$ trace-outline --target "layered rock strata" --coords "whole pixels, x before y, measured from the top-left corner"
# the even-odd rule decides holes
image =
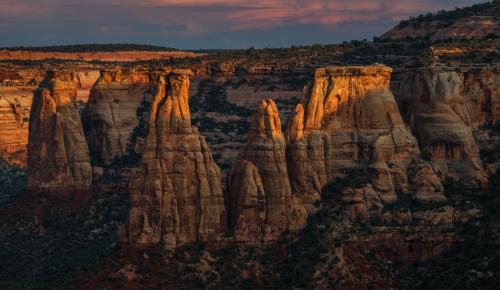
[[[7,162],[19,165],[25,167],[26,163],[27,153],[26,147],[28,143],[28,118],[25,110],[19,102],[17,98],[10,101],[5,97],[0,95],[0,154]]]
[[[151,109],[146,140],[140,168],[135,174],[130,184],[131,204],[128,233],[129,241],[138,244],[161,244],[166,249],[171,250],[181,243],[201,241],[215,241],[225,229],[227,216],[224,206],[224,199],[220,181],[220,170],[213,160],[209,149],[204,139],[191,124],[188,102],[189,77],[192,73],[187,70],[174,70],[158,77]]]
[[[51,192],[68,191],[84,191],[90,188],[92,181],[92,174],[87,143],[85,139],[80,118],[79,107],[75,101],[77,89],[74,80],[74,74],[70,72],[58,71],[51,71],[37,89],[34,95],[30,118],[28,153],[28,189],[32,191],[47,191]]]
[[[138,114],[138,110],[145,102],[149,103],[152,99],[150,92],[150,83],[148,71],[138,70],[112,69],[110,70],[101,70],[100,77],[94,85],[90,93],[89,99],[82,116],[86,137],[91,151],[95,154],[97,158],[108,164],[118,158],[122,158],[127,152],[135,144],[136,140],[132,140],[132,133],[139,124],[140,120]]]
[[[286,145],[285,138],[281,131],[281,124],[278,110],[275,103],[271,100],[261,100],[252,118],[251,127],[247,142],[240,154],[239,160],[234,166],[228,179],[228,198],[230,221],[230,227],[236,240],[253,244],[274,240],[285,230],[298,230],[306,221],[307,213],[299,198],[292,194],[285,155]]]
[[[413,159],[421,157],[417,141],[403,121],[394,97],[389,88],[391,69],[381,65],[363,67],[332,67],[320,68],[315,71],[313,79],[305,89],[304,97],[292,116],[287,131],[289,147],[296,146],[297,140],[302,140],[301,150],[288,150],[287,160],[301,160],[303,173],[298,174],[299,178],[294,180],[308,180],[312,191],[317,192],[316,175],[321,187],[333,181],[338,177],[343,177],[354,171],[362,171],[368,182],[384,203],[390,203],[397,200],[396,191],[409,191],[408,169]],[[441,199],[442,193],[432,191],[436,199]]]

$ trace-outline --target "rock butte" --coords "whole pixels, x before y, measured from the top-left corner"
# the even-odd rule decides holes
[[[213,160],[209,149],[204,139],[191,124],[188,102],[189,77],[191,73],[189,70],[174,70],[158,77],[148,125],[149,129],[142,158],[141,169],[137,171],[130,184],[131,206],[128,229],[129,241],[138,244],[161,244],[165,249],[170,250],[183,243],[201,241],[213,241],[220,237],[226,227],[226,215],[219,168]]]
[[[47,191],[51,192],[74,191],[85,191],[89,189],[92,183],[92,172],[87,143],[83,132],[78,105],[75,101],[77,89],[75,83],[74,73],[62,71],[51,71],[35,92],[30,117],[28,156],[28,191]]]
[[[323,187],[339,177],[360,169],[367,178],[371,188],[365,192],[375,192],[380,200],[385,204],[397,201],[396,190],[409,191],[409,181],[408,170],[413,159],[420,159],[420,152],[417,141],[403,121],[395,99],[389,88],[391,69],[382,65],[374,65],[361,67],[357,66],[320,68],[315,71],[313,79],[305,89],[304,96],[291,118],[287,131],[289,147],[287,159],[298,165],[290,167],[304,171],[295,178],[297,192],[307,192],[304,185],[308,183],[313,197],[318,190],[317,179]],[[445,199],[441,192],[434,189],[441,189],[440,184],[430,192],[418,194],[416,198],[439,200]],[[426,162],[420,160],[422,171]]]

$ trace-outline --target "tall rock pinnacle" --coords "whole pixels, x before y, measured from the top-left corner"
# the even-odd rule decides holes
[[[228,180],[230,217],[231,215],[231,229],[234,233],[236,240],[252,243],[274,240],[285,230],[295,230],[300,228],[305,222],[307,214],[299,199],[292,195],[287,168],[285,153],[286,142],[281,130],[281,124],[276,104],[271,100],[261,100],[252,118],[251,127],[247,143],[240,155],[240,160],[234,165]]]
[[[176,70],[159,75],[156,87],[156,93],[151,108],[148,131],[140,169],[133,178],[130,185],[131,199],[131,207],[129,223],[129,240],[134,243],[143,244],[162,244],[164,248],[171,250],[181,243],[216,240],[225,229],[227,216],[225,211],[223,194],[220,182],[220,170],[213,160],[209,149],[203,137],[199,135],[197,129],[191,127],[188,100],[189,77],[192,73],[188,70]]]
[[[87,143],[84,136],[78,106],[75,102],[77,90],[74,80],[74,73],[58,71],[50,72],[35,92],[30,117],[28,156],[28,189],[34,191],[56,191],[87,190],[91,186],[92,174]]]

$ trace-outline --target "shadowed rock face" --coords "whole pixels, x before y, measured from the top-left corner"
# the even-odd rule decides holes
[[[285,153],[286,142],[281,130],[281,124],[277,108],[273,100],[261,100],[252,118],[250,131],[247,143],[240,155],[240,159],[233,168],[228,181],[229,197],[229,204],[231,219],[231,226],[237,240],[253,243],[274,240],[285,230],[297,230],[305,223],[307,214],[299,199],[292,194],[287,167]]]
[[[143,244],[153,244],[162,243],[165,248],[171,250],[183,242],[214,241],[226,228],[226,216],[219,168],[213,160],[209,148],[195,127],[191,127],[188,99],[189,77],[192,73],[187,70],[175,70],[171,72],[160,75],[156,87],[156,92],[152,103],[147,136],[140,169],[135,174],[130,184],[131,200],[131,207],[129,223],[129,240],[134,243]]]
[[[298,104],[291,116],[286,127],[287,137],[286,135],[287,143],[286,154],[288,171],[291,178],[290,179],[292,194],[299,198],[309,212],[314,211],[314,203],[320,199],[321,185],[318,175],[310,163],[308,153],[308,144],[304,134],[304,110],[302,104]]]
[[[148,71],[117,69],[111,70],[102,70],[99,78],[91,90],[89,100],[83,112],[82,119],[86,136],[90,149],[103,161],[109,164],[116,158],[121,158],[126,154],[127,150],[136,140],[131,140],[131,135],[134,129],[139,123],[139,119],[137,114],[137,110],[144,101],[151,101],[152,96],[149,92],[150,88],[150,83]]]
[[[35,92],[30,117],[28,156],[28,189],[32,191],[84,191],[90,188],[92,180],[92,172],[87,144],[83,132],[78,106],[75,102],[76,90],[73,73],[65,72],[50,72]]]
[[[362,67],[331,67],[316,69],[314,78],[306,88],[304,97],[292,118],[292,125],[303,118],[303,133],[296,133],[299,126],[293,125],[288,128],[289,144],[296,144],[302,134],[306,149],[289,151],[288,160],[298,159],[305,164],[309,163],[315,173],[299,174],[313,181],[316,173],[322,186],[353,170],[360,169],[366,172],[369,182],[385,203],[396,201],[395,190],[408,190],[408,182],[407,169],[412,159],[421,156],[416,140],[407,128],[399,112],[397,104],[389,88],[391,69],[381,65]],[[300,105],[305,109],[303,114]],[[306,164],[301,168],[307,168]]]
[[[419,142],[421,149],[432,161],[432,165],[441,178],[449,177],[482,183],[486,180],[479,154],[479,150],[473,134],[474,124],[481,124],[493,122],[499,118],[500,95],[495,85],[495,75],[487,70],[462,72],[450,71],[429,68],[422,70],[402,73],[394,87],[405,116]]]

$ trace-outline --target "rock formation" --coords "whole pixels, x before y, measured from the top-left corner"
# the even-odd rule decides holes
[[[119,69],[114,69],[110,70],[102,70],[99,78],[91,90],[89,100],[82,116],[82,120],[87,140],[91,151],[100,159],[108,164],[117,158],[121,158],[127,153],[127,149],[134,144],[136,140],[131,140],[131,135],[133,131],[139,124],[139,118],[137,112],[143,102],[151,102],[152,96],[149,92],[150,87],[149,77],[147,71],[142,71]]]
[[[475,125],[493,122],[499,118],[500,93],[494,84],[498,76],[484,72],[475,72],[471,71],[463,73],[439,68],[427,68],[419,70],[401,73],[393,87],[408,123],[418,140],[424,156],[432,161],[432,166],[442,179],[449,177],[482,183],[486,179],[479,154],[479,150],[474,137],[473,130]]]
[[[444,201],[447,199],[440,193],[444,192],[444,189],[440,179],[436,174],[432,166],[427,162],[420,160],[413,160],[408,169],[409,181],[409,188],[411,193],[415,199],[423,203],[431,201],[435,201],[439,202]]]
[[[342,208],[345,214],[352,219],[360,218],[365,219],[374,217],[379,216],[383,208],[383,203],[379,195],[376,193],[371,185],[367,185],[359,188],[354,188],[350,187],[346,188],[341,194],[341,202]]]
[[[281,124],[276,104],[271,100],[261,100],[252,118],[251,127],[246,146],[240,154],[240,159],[235,165],[228,180],[230,228],[234,233],[236,240],[251,243],[274,240],[285,230],[297,230],[305,223],[307,214],[299,199],[292,194],[286,162],[285,150],[286,142],[281,130]]]
[[[16,98],[12,103],[5,97],[0,95],[0,155],[10,163],[14,163],[18,165],[25,166],[27,156],[26,148],[28,141],[28,119],[25,115],[24,109]]]
[[[397,104],[389,88],[391,69],[381,65],[362,67],[329,67],[316,69],[314,78],[306,88],[304,97],[292,116],[287,135],[289,145],[287,160],[301,160],[301,169],[307,173],[297,173],[292,179],[309,181],[309,186],[313,192],[317,192],[316,175],[322,186],[355,170],[362,170],[368,179],[370,185],[384,203],[397,201],[396,190],[408,191],[408,168],[413,159],[420,157],[420,151],[416,140],[406,126],[399,112]],[[302,140],[301,150],[290,150],[297,144],[297,140]],[[442,192],[433,192],[434,195],[441,197]],[[308,192],[302,188],[301,192]]]
[[[286,131],[287,133],[286,139],[287,143],[286,154],[288,171],[291,178],[290,179],[292,194],[301,199],[308,212],[315,211],[314,203],[320,199],[321,185],[319,178],[309,161],[308,152],[308,144],[304,135],[304,111],[302,105],[298,104],[291,116],[288,122]]]
[[[52,192],[67,191],[84,191],[90,188],[92,180],[92,172],[87,144],[83,133],[78,104],[74,103],[76,96],[76,87],[73,73],[61,71],[51,71],[35,92],[30,117],[28,156],[28,189],[32,191],[48,191]]]
[[[128,235],[131,242],[139,244],[161,244],[165,249],[172,250],[178,245],[185,242],[208,241],[216,240],[225,229],[227,220],[225,209],[219,169],[213,160],[209,148],[195,127],[191,127],[188,99],[189,77],[192,73],[187,70],[174,70],[159,76],[151,109],[146,140],[140,168],[135,174],[130,184],[131,204]]]

